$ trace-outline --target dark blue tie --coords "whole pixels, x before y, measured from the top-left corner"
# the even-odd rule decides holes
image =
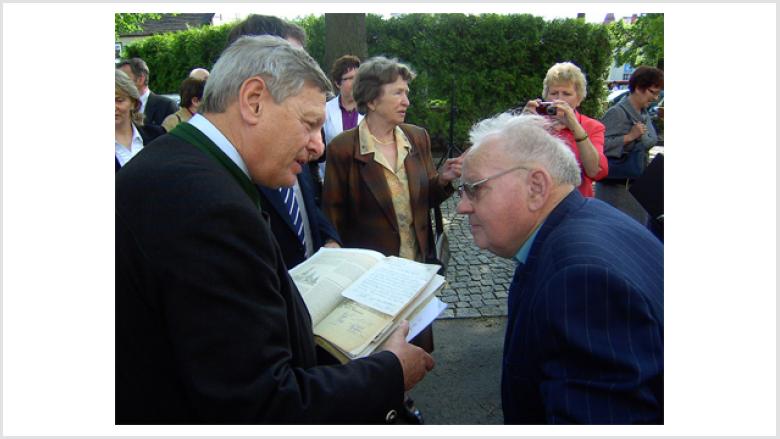
[[[292,187],[286,188],[279,188],[280,193],[284,201],[288,213],[299,240],[305,249],[305,237],[303,227],[303,223],[297,200]]]

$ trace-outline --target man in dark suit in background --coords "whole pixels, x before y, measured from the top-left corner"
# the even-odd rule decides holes
[[[663,246],[649,231],[623,213],[598,200],[585,198],[575,189],[580,183],[580,172],[573,154],[562,142],[546,132],[542,117],[504,114],[478,123],[469,134],[472,145],[464,159],[458,212],[468,215],[475,243],[501,257],[512,258],[518,263],[508,294],[508,317],[502,367],[502,403],[506,424],[582,423],[607,424],[663,423]]]
[[[335,228],[323,213],[315,200],[316,188],[308,164],[298,176],[294,185],[290,188],[277,189],[258,185],[261,205],[264,211],[268,213],[271,228],[281,248],[284,260],[288,268],[292,268],[301,263],[323,246],[337,248],[341,246],[341,240]],[[298,26],[274,16],[252,14],[234,27],[228,37],[229,44],[245,35],[271,35],[283,38],[292,44],[302,48],[306,40],[304,30]],[[307,160],[315,161],[324,153],[324,143],[319,135],[316,144]]]
[[[148,88],[149,76],[149,68],[143,59],[139,58],[130,58],[119,63],[117,67],[126,73],[135,84],[141,96],[142,105],[141,110],[144,114],[144,124],[160,126],[167,116],[174,113],[178,110],[176,103],[167,97],[155,94]]]
[[[392,419],[401,408],[404,392],[415,386],[433,366],[433,359],[421,349],[406,342],[408,323],[395,332],[379,353],[343,365],[317,366],[311,320],[303,300],[288,273],[265,213],[261,208],[255,183],[272,188],[291,186],[317,144],[324,117],[325,93],[330,87],[327,77],[306,52],[277,37],[242,37],[224,51],[215,65],[206,86],[200,113],[143,149],[116,177],[116,424],[201,423],[370,423]]]

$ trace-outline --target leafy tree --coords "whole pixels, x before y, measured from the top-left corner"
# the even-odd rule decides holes
[[[143,30],[143,23],[149,20],[160,19],[163,15],[159,13],[115,13],[115,39],[118,39],[119,34],[136,32]]]
[[[663,63],[664,51],[664,15],[660,13],[642,14],[633,24],[626,24],[621,20],[610,24],[608,28],[615,48],[615,60],[617,65],[627,64],[635,66],[644,65],[656,66]]]

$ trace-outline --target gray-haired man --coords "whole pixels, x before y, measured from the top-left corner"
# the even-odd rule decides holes
[[[413,387],[434,365],[430,355],[404,341],[404,330],[397,331],[381,353],[341,366],[317,366],[310,318],[302,299],[288,275],[279,249],[260,205],[255,183],[272,187],[291,186],[312,152],[321,145],[318,138],[323,121],[327,78],[307,53],[276,37],[241,37],[222,54],[209,76],[200,113],[144,149],[116,179],[116,423],[380,423],[401,407],[404,390]]]

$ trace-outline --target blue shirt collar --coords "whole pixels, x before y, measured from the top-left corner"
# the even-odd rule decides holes
[[[224,153],[251,179],[246,165],[238,152],[232,144],[211,121],[200,114],[196,114],[186,123],[189,123],[199,130],[211,140]]]
[[[521,247],[517,253],[513,258],[518,264],[525,264],[527,260],[530,250],[535,239],[542,225],[538,226],[531,235]]]

